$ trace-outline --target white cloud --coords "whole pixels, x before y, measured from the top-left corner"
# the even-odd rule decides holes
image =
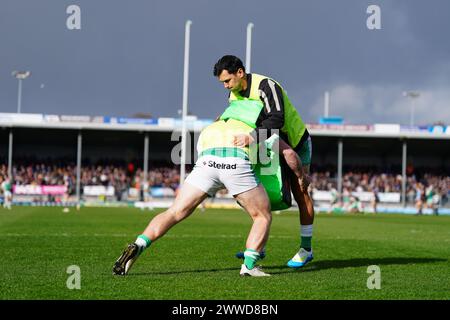
[[[407,125],[410,123],[410,118],[412,106],[412,99],[402,95],[403,91],[415,91],[420,92],[420,97],[415,99],[414,115],[415,125],[422,125],[431,124],[440,121],[450,125],[450,87],[444,87],[414,88],[414,90],[396,85],[375,85],[363,86],[351,84],[342,84],[330,91],[330,115],[338,116],[342,116],[346,123],[362,124],[381,123],[397,123]],[[317,99],[312,108],[315,112],[316,118],[322,113],[323,107],[323,97]]]

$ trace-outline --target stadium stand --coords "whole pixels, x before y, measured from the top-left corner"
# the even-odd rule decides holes
[[[87,203],[139,202],[173,197],[179,184],[180,166],[171,160],[179,142],[179,135],[174,134],[180,127],[180,119],[163,118],[139,121],[127,118],[50,116],[36,114],[20,115],[0,113],[0,175],[7,178],[10,160],[15,204],[77,203],[77,159],[80,155],[80,202]],[[407,128],[396,125],[326,125],[309,124],[313,142],[313,158],[311,191],[319,211],[328,212],[331,202],[337,202],[336,207],[347,209],[353,200],[355,209],[369,211],[378,204],[376,210],[380,212],[433,213],[445,213],[449,207],[450,161],[450,131],[448,127],[437,130],[432,126]],[[198,132],[212,120],[197,120],[194,116],[188,124],[190,135],[187,172],[189,173],[196,157],[195,146]],[[144,138],[149,140],[147,172],[144,171]],[[227,198],[226,193],[222,192],[217,196]],[[13,140],[13,147],[8,147]]]

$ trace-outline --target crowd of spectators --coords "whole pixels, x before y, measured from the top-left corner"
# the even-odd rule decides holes
[[[402,176],[399,174],[375,173],[366,172],[362,173],[355,172],[349,171],[351,172],[345,172],[342,177],[342,187],[358,192],[369,192],[376,189],[379,192],[400,192],[402,187]],[[330,183],[336,185],[338,176],[327,171],[325,172],[314,172],[311,174],[312,184],[311,182],[312,187],[318,190],[330,190]]]
[[[63,185],[67,186],[69,194],[75,194],[77,172],[76,165],[72,163],[64,165],[60,165],[56,163],[48,163],[41,162],[37,163],[17,163],[12,166],[13,183],[16,185]],[[112,186],[117,190],[124,190],[131,187],[140,189],[144,181],[144,171],[133,163],[129,163],[124,165],[107,164],[85,165],[81,167],[80,176],[80,182],[81,186],[96,186],[94,185]],[[180,180],[179,169],[175,166],[167,164],[165,165],[154,165],[150,164],[147,179],[148,187],[166,187],[176,189]],[[0,175],[7,176],[8,167],[4,164],[0,164]]]
[[[398,193],[402,192],[402,185],[403,179],[401,174],[389,173],[382,173],[373,171],[359,172],[348,171],[342,174],[342,188],[347,192],[353,192]],[[422,175],[411,174],[406,176],[406,196],[407,202],[416,204],[420,201],[424,203],[430,202],[433,196],[437,196],[441,202],[447,202],[449,197],[450,187],[450,175],[443,175],[426,173]],[[337,175],[328,171],[323,172],[313,172],[311,175],[311,186],[312,190],[331,191],[337,188]]]
[[[67,185],[69,195],[75,194],[77,173],[75,163],[60,161],[35,162],[25,161],[16,161],[12,167],[13,177],[13,184],[20,185]],[[134,162],[109,162],[103,161],[95,164],[84,164],[81,168],[81,187],[97,185],[112,186],[119,193],[131,188],[141,189],[145,183],[143,169]],[[368,169],[364,171],[354,171],[346,169],[342,177],[342,188],[348,192],[374,192],[378,193],[401,192],[402,188],[402,175],[397,173],[385,173]],[[441,200],[448,202],[450,182],[450,176],[426,173],[422,175],[408,174],[406,184],[406,194],[408,202],[415,203],[421,202],[426,204],[431,194],[440,196]],[[145,187],[166,187],[174,190],[178,187],[180,178],[179,167],[168,163],[158,162],[160,163],[150,163]],[[311,176],[311,189],[329,191],[337,189],[337,171],[321,170],[313,170]],[[7,168],[6,164],[0,164],[0,175],[7,176]],[[190,166],[187,171],[191,170]]]

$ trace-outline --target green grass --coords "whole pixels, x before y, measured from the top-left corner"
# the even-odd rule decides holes
[[[450,299],[450,216],[356,215],[316,215],[313,243],[315,260],[301,270],[292,270],[284,265],[298,248],[299,236],[298,213],[290,212],[275,215],[267,248],[268,255],[260,264],[273,276],[266,278],[239,278],[240,262],[233,255],[244,247],[246,236],[251,225],[250,218],[240,210],[209,209],[204,214],[197,211],[189,218],[173,228],[166,236],[154,243],[139,259],[126,277],[113,276],[111,272],[113,264],[128,242],[132,242],[158,210],[152,212],[129,208],[83,208],[78,212],[73,209],[64,214],[62,208],[16,207],[10,211],[0,208],[0,299],[271,299]],[[81,273],[81,290],[70,290],[65,286],[68,278],[67,268],[72,265],[80,266]],[[366,270],[372,264],[381,268],[381,289],[369,290],[366,285],[369,275]]]

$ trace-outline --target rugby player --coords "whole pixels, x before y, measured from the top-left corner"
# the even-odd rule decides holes
[[[269,138],[274,130],[278,131],[282,140],[286,141],[289,145],[300,157],[303,171],[301,175],[292,174],[290,179],[292,192],[299,208],[300,222],[300,249],[286,265],[293,268],[301,268],[313,259],[312,238],[314,215],[313,201],[308,191],[312,146],[310,136],[306,127],[296,109],[290,101],[284,89],[275,81],[268,77],[253,73],[246,73],[244,65],[238,57],[230,55],[224,55],[214,66],[213,73],[229,92],[229,101],[244,100],[261,101],[264,105],[259,114],[253,115],[255,129],[253,133],[256,138],[256,142],[259,142],[262,132]],[[235,145],[241,147],[250,145],[254,139],[251,134],[240,134],[235,136]],[[242,109],[233,114],[232,117],[239,119],[246,110]],[[238,252],[237,257],[243,257]]]
[[[185,181],[170,208],[154,217],[143,232],[134,243],[129,244],[114,264],[113,269],[113,275],[126,275],[141,253],[157,240],[167,233],[169,229],[192,214],[196,207],[208,196],[213,196],[218,190],[226,188],[252,218],[253,223],[246,242],[246,249],[244,253],[244,262],[241,266],[240,276],[270,276],[255,264],[260,258],[260,253],[268,239],[271,220],[270,201],[264,188],[259,182],[252,169],[252,165],[249,159],[249,150],[248,146],[239,147],[234,145],[234,135],[239,134],[247,134],[254,129],[239,120],[217,121],[205,128],[200,134],[197,146],[199,156],[194,168]]]
[[[11,210],[12,196],[12,188],[10,180],[8,176],[2,177],[0,174],[0,186],[3,191],[4,200],[3,205],[3,207],[8,209]]]

